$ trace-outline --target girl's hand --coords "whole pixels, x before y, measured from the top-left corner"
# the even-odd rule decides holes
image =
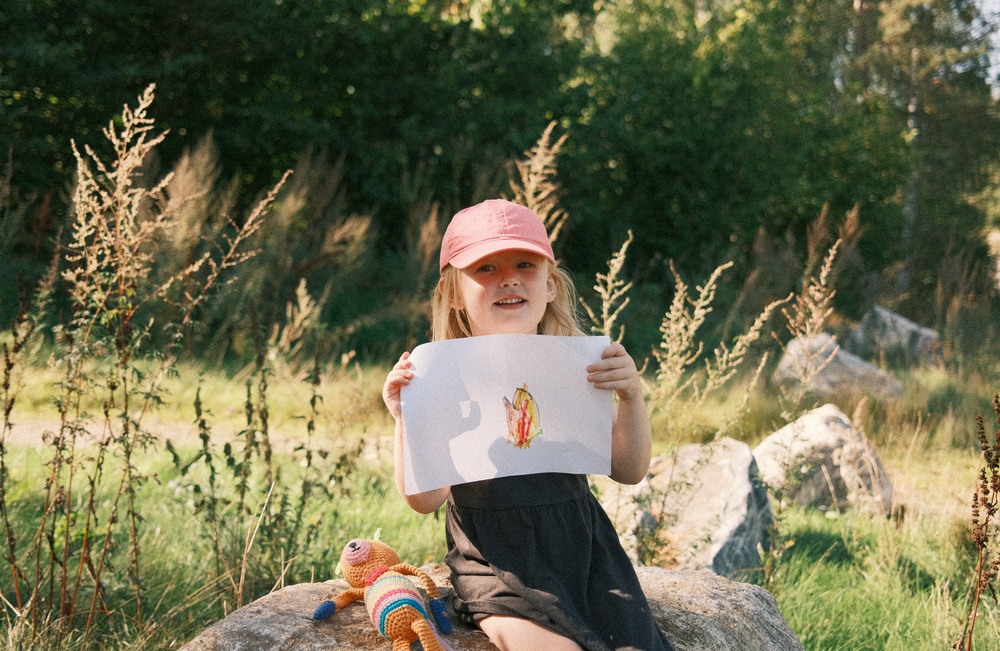
[[[620,343],[613,343],[603,351],[601,361],[589,365],[586,369],[588,374],[587,378],[597,389],[614,390],[617,394],[620,400],[642,399],[643,392],[639,374],[635,362]]]
[[[397,422],[401,421],[401,403],[400,399],[401,387],[410,383],[415,374],[410,369],[409,352],[404,352],[387,376],[382,393],[383,399],[390,413]]]
[[[602,360],[587,367],[588,379],[597,389],[614,390],[619,399],[612,427],[612,449],[611,478],[623,484],[635,484],[641,481],[648,471],[651,457],[651,430],[640,377],[635,363],[621,344],[613,343],[602,352]]]
[[[447,498],[451,487],[446,487],[408,496],[405,491],[404,452],[403,440],[404,436],[400,396],[402,387],[408,385],[415,375],[410,369],[412,364],[409,359],[410,353],[405,351],[387,376],[382,393],[383,399],[390,413],[395,420],[394,441],[394,481],[398,492],[409,506],[420,513],[430,513],[438,509]]]

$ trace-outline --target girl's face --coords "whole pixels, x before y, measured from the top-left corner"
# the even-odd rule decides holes
[[[549,263],[544,257],[527,251],[508,250],[489,255],[460,270],[459,281],[460,308],[464,309],[474,336],[493,334],[535,334],[548,304],[554,300],[556,292],[555,283],[549,272]]]

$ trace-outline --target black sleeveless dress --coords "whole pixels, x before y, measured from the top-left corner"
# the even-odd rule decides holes
[[[447,508],[447,560],[456,594],[454,607],[462,619],[473,624],[490,615],[506,615],[531,619],[554,629],[591,651],[625,650],[662,651],[673,649],[656,625],[633,568],[606,513],[589,490],[586,475],[547,473],[494,479],[452,486]]]

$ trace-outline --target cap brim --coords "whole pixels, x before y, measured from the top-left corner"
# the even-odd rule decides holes
[[[477,261],[489,255],[503,251],[513,250],[526,251],[537,254],[547,259],[551,262],[555,262],[551,252],[538,245],[520,240],[493,240],[472,246],[453,256],[447,264],[462,270],[472,265]]]

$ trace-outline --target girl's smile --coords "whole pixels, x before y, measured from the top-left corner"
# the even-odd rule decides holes
[[[527,251],[505,250],[485,257],[460,270],[459,285],[461,308],[467,316],[473,335],[494,334],[536,334],[547,305],[555,298],[555,284],[549,273],[549,263],[544,257]]]

